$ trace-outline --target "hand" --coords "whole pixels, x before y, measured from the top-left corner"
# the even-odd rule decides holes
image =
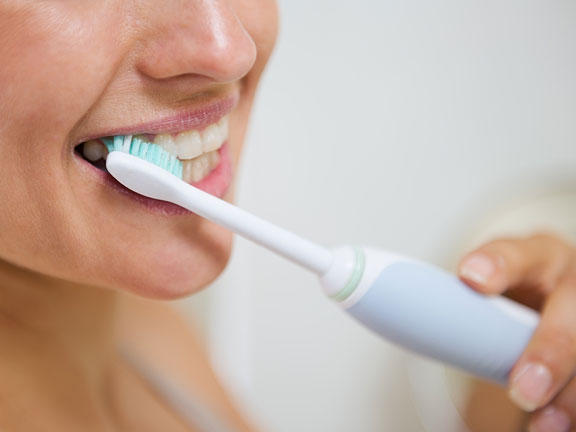
[[[576,423],[576,291],[576,248],[556,236],[550,235],[536,235],[528,238],[495,240],[466,255],[459,265],[459,276],[477,291],[488,294],[499,294],[506,293],[508,297],[541,311],[541,321],[526,349],[512,370],[509,383],[509,396],[520,408],[531,413],[530,432],[569,432]]]

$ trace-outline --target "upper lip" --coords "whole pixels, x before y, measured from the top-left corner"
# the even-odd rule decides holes
[[[238,94],[233,94],[190,109],[172,113],[156,119],[139,123],[134,125],[124,126],[98,132],[87,137],[82,138],[79,142],[84,142],[94,139],[108,136],[121,135],[152,134],[154,135],[163,133],[170,134],[174,134],[190,130],[201,130],[211,124],[216,122],[229,113],[234,109],[238,102],[239,98]]]

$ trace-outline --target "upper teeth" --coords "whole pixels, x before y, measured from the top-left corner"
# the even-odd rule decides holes
[[[190,183],[199,181],[218,165],[220,159],[218,150],[228,138],[228,117],[224,116],[219,122],[210,125],[201,132],[194,130],[183,132],[175,136],[168,134],[161,134],[154,137],[154,143],[183,161],[183,180]],[[83,148],[84,157],[90,161],[95,162],[107,158],[108,148],[101,140],[92,140],[84,143]],[[150,138],[141,135],[142,140],[149,142]],[[130,142],[131,136],[128,136],[124,138]]]
[[[194,159],[204,153],[208,153],[219,149],[228,138],[228,116],[224,116],[218,123],[211,124],[201,132],[194,130],[183,132],[174,137],[172,134],[160,134],[155,137],[154,143],[160,146],[170,153],[182,160]]]

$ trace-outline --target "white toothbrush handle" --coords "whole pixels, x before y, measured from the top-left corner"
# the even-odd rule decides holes
[[[539,321],[539,315],[531,309],[503,297],[489,297],[475,292],[456,277],[441,269],[421,262],[400,260],[388,263],[354,300],[343,303],[349,314],[382,336],[408,349],[462,369],[476,375],[506,384],[509,373],[523,351]]]
[[[332,252],[311,242],[192,187],[158,166],[125,153],[113,151],[108,156],[106,165],[110,173],[125,186],[145,196],[175,203],[236,232],[320,275],[325,292],[340,303],[351,315],[381,335],[411,350],[461,368],[474,374],[504,383],[512,367],[521,354],[539,321],[539,317],[534,311],[503,298],[490,298],[477,293],[449,273],[427,264],[401,258],[384,251],[341,248]]]

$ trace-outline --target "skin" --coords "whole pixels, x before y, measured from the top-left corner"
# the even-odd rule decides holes
[[[213,409],[242,430],[250,430],[225,395],[202,352],[201,342],[167,306],[135,298],[172,299],[192,294],[209,284],[223,269],[230,253],[231,237],[225,230],[192,215],[170,216],[143,211],[142,206],[96,180],[74,154],[74,146],[88,137],[105,135],[107,131],[148,121],[236,92],[241,98],[232,116],[229,144],[234,164],[238,162],[256,88],[275,41],[277,28],[275,3],[271,0],[20,0],[0,0],[0,171],[3,175],[0,191],[4,211],[0,212],[0,338],[3,348],[0,358],[0,428],[12,431],[47,430],[120,431],[187,430],[175,414],[155,397],[117,351],[120,344],[173,376],[194,394],[200,393]],[[532,426],[554,432],[544,421],[576,420],[576,383],[571,379],[576,361],[576,273],[574,248],[555,236],[538,236],[526,239],[504,239],[486,245],[465,258],[460,269],[462,278],[480,292],[509,294],[543,311],[542,323],[512,374],[512,396],[523,408],[533,411]],[[520,396],[517,377],[527,363],[538,363],[550,369],[550,388],[535,402]],[[470,259],[481,256],[493,263],[491,274],[479,277],[478,269],[470,272]]]
[[[143,339],[134,328],[148,328],[144,325],[158,315],[167,324],[180,322],[163,308],[137,302],[133,296],[171,300],[197,292],[221,274],[230,254],[232,234],[194,215],[166,215],[143,210],[143,206],[99,181],[74,152],[74,147],[88,137],[109,135],[105,132],[190,110],[228,95],[239,95],[239,103],[231,115],[228,146],[235,166],[238,162],[258,82],[274,46],[277,30],[275,0],[101,0],[97,1],[37,0],[0,0],[0,12],[0,158],[2,211],[0,217],[0,337],[4,342],[0,373],[6,399],[0,406],[0,428],[10,430],[180,430],[174,425],[153,429],[156,419],[170,418],[118,353],[118,343]],[[181,351],[158,345],[174,355],[199,354],[197,337],[184,331],[174,331],[176,342],[184,347]],[[215,378],[200,386],[227,412],[231,412]],[[142,400],[141,424],[130,420],[128,400]],[[39,407],[34,417],[23,415],[26,405]],[[135,343],[133,349],[147,356],[152,350]],[[15,390],[35,388],[33,396]]]
[[[2,231],[0,255],[6,262],[52,277],[86,285],[133,291],[149,297],[173,298],[191,294],[207,284],[219,274],[228,259],[231,237],[225,230],[192,216],[170,218],[142,211],[141,207],[95,181],[73,155],[73,147],[87,137],[194,107],[206,100],[214,100],[220,96],[240,91],[241,99],[231,118],[230,148],[237,163],[257,83],[272,48],[276,31],[274,5],[270,0],[202,1],[171,0],[170,4],[151,1],[120,1],[90,2],[4,0],[0,5],[1,31],[0,57],[10,59],[0,72],[0,109],[2,145],[0,151],[4,176],[13,180],[0,186],[4,206],[11,209],[0,216]]]

